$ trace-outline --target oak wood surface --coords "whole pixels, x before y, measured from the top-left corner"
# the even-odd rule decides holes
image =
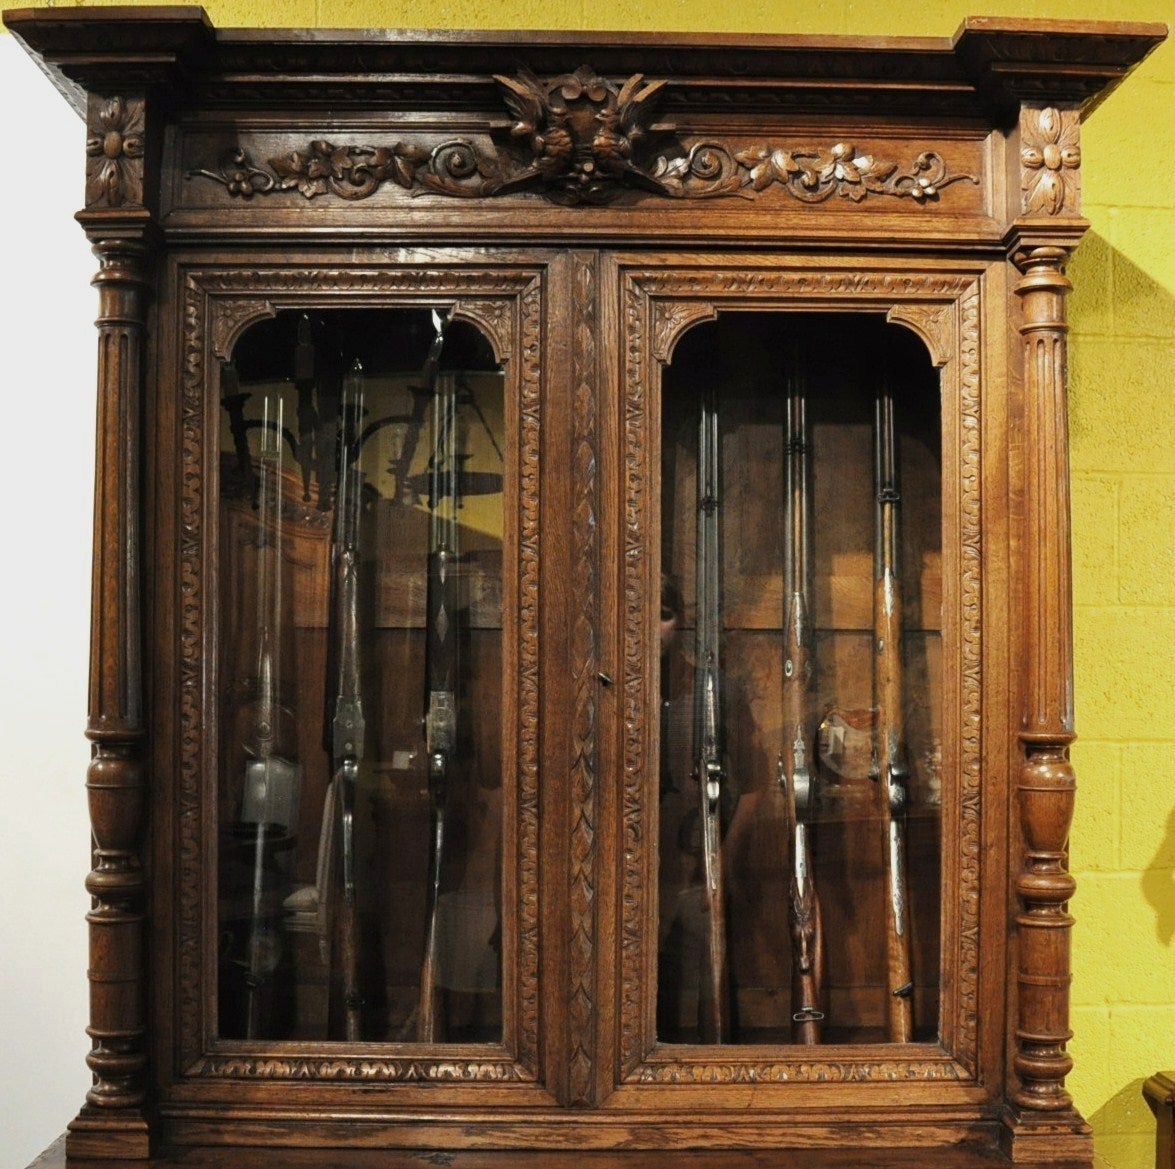
[[[1080,121],[1166,33],[1155,25],[971,18],[952,39],[214,29],[200,8],[13,9],[4,18],[88,120],[84,225],[99,258],[100,449],[93,620],[91,966],[94,1088],[68,1136],[37,1164],[268,1168],[276,1165],[637,1166],[1089,1166],[1090,1131],[1068,1098],[1068,831],[1073,801],[1065,332],[1066,263],[1082,236]],[[501,513],[480,564],[468,658],[485,700],[469,726],[488,796],[465,820],[472,875],[493,892],[501,989],[486,1036],[420,1045],[377,1025],[359,1041],[331,1040],[316,1021],[328,990],[312,933],[300,938],[296,1038],[239,1039],[217,1000],[227,906],[248,917],[247,876],[266,869],[228,839],[245,765],[229,708],[254,659],[247,644],[258,538],[248,495],[229,499],[234,450],[221,416],[221,364],[309,310],[360,322],[368,334],[401,310],[440,309],[481,338],[501,372]],[[693,578],[693,439],[679,440],[672,405],[711,378],[722,382],[728,438],[724,651],[740,707],[729,728],[729,761],[741,784],[726,855],[735,1042],[697,1042],[691,927],[690,765],[673,759],[673,673],[654,621],[663,574]],[[779,340],[789,329],[809,337],[814,385],[815,694],[849,744],[837,798],[816,806],[813,869],[824,909],[831,1014],[819,1044],[790,1044],[784,825],[773,771],[782,712]],[[873,536],[868,410],[886,357],[901,369],[903,695],[914,800],[902,830],[911,867],[913,1043],[884,1041],[883,863],[870,777]],[[386,765],[415,733],[423,579],[405,552],[414,516],[386,496],[396,454],[371,495],[381,563],[370,666],[395,696],[367,716],[384,759],[362,813],[409,836],[361,834],[363,865],[378,878],[372,997],[410,1002],[415,923],[422,811]],[[304,675],[292,703],[319,713],[326,667],[328,527],[294,513],[283,530],[295,613],[289,649]],[[315,838],[328,777],[317,714],[297,728],[307,787],[298,836]],[[678,615],[686,641],[697,620],[688,585]],[[308,851],[288,879],[312,880]]]
[[[679,1150],[655,1152],[555,1152],[529,1153],[522,1149],[501,1153],[462,1152],[431,1154],[418,1152],[274,1149],[218,1149],[191,1147],[164,1152],[140,1164],[145,1169],[276,1169],[286,1166],[296,1169],[415,1169],[430,1165],[450,1166],[454,1169],[501,1169],[512,1164],[527,1169],[568,1169],[579,1164],[591,1169],[667,1169],[671,1166],[693,1166],[697,1169],[921,1169],[932,1164],[936,1169],[983,1169],[1008,1164],[1001,1155],[980,1147],[935,1150],[929,1161],[925,1150],[820,1150],[737,1152]],[[26,1169],[67,1169],[64,1136],[31,1163]],[[114,1169],[125,1162],[86,1161],[87,1169]],[[1078,1169],[1083,1162],[1048,1162],[1049,1169]],[[1021,1169],[1044,1169],[1031,1163],[1021,1163]]]

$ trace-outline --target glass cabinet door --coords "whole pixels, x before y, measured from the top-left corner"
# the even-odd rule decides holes
[[[934,1041],[940,1033],[941,437],[938,377],[915,335],[867,314],[731,312],[691,329],[678,344],[662,378],[657,1035],[661,1043],[794,1044]]]
[[[285,311],[248,329],[220,371],[218,724],[219,728],[218,1027],[222,1039],[494,1043],[502,1038],[502,748],[503,379],[487,341],[476,329],[428,308]]]

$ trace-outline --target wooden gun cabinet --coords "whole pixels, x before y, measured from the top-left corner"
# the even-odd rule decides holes
[[[969,19],[952,40],[215,30],[199,8],[10,10],[4,19],[88,122],[82,223],[98,258],[99,408],[90,737],[92,1089],[67,1138],[70,1163],[562,1165],[800,1165],[1089,1165],[1089,1131],[1067,1096],[1072,703],[1066,414],[1065,265],[1082,234],[1080,120],[1166,34],[1162,26]]]

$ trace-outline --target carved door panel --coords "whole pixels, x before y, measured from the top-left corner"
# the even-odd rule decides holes
[[[625,466],[621,509],[606,541],[605,562],[620,565],[618,638],[626,705],[615,736],[623,837],[616,1105],[637,1102],[650,1085],[754,1084],[763,1102],[809,1081],[917,1082],[920,1102],[962,1100],[955,1087],[981,1081],[985,1034],[999,1025],[975,1011],[984,975],[978,964],[981,775],[979,595],[981,266],[928,266],[720,257],[704,267],[686,258],[623,256],[612,269],[624,337],[614,401]]]
[[[404,1085],[448,1079],[515,1084],[525,1099],[547,1099],[539,1084],[540,986],[538,859],[540,448],[544,370],[544,264],[438,270],[406,259],[401,264],[326,270],[320,266],[176,267],[184,338],[178,396],[159,395],[159,432],[179,431],[182,467],[176,487],[184,534],[174,571],[183,599],[176,674],[160,684],[180,716],[178,849],[158,856],[177,882],[177,1042],[170,1101],[179,1110],[212,1081],[250,1077],[256,1093],[312,1091],[315,1078]]]

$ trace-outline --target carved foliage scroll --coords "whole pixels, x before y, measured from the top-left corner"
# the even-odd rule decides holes
[[[673,127],[652,125],[653,111],[666,81],[647,82],[639,72],[618,86],[586,67],[545,81],[528,70],[495,78],[514,121],[510,133],[514,147],[486,150],[458,137],[437,143],[339,144],[320,138],[260,165],[239,145],[225,154],[214,168],[196,168],[187,177],[215,180],[240,199],[295,189],[308,199],[330,193],[348,200],[362,200],[389,183],[412,193],[477,199],[533,188],[557,204],[598,204],[610,201],[626,186],[671,199],[702,199],[735,195],[750,198],[774,185],[799,202],[814,204],[838,196],[858,203],[870,196],[904,197],[921,204],[936,200],[943,188],[960,181],[978,183],[973,175],[951,173],[941,154],[924,150],[909,163],[883,158],[846,140],[821,147],[763,142],[740,147],[720,141],[686,142]]]

